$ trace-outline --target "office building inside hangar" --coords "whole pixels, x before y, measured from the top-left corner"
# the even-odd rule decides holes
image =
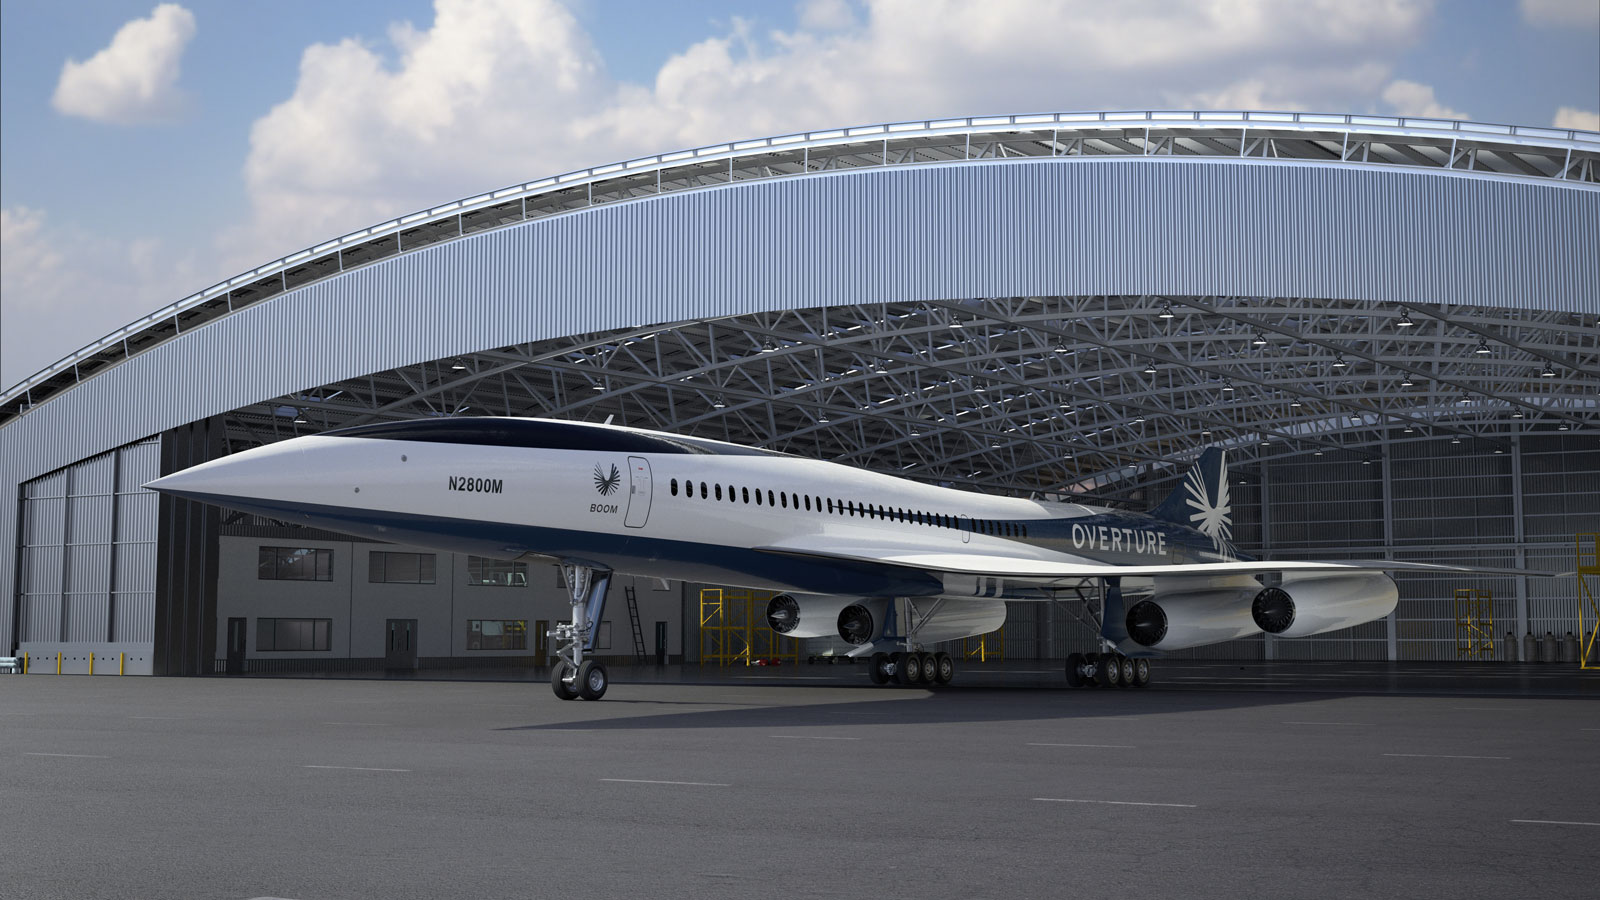
[[[1205,445],[1229,448],[1236,544],[1267,556],[1395,558],[1571,570],[1575,533],[1596,530],[1600,475],[1596,409],[1597,215],[1596,137],[1579,132],[1344,117],[1138,113],[961,120],[769,139],[589,170],[447,205],[299,253],[183,301],[21,384],[4,396],[5,473],[19,492],[10,519],[7,645],[72,669],[115,657],[123,670],[183,674],[276,669],[537,663],[540,625],[565,613],[556,569],[360,542],[153,496],[139,487],[151,478],[245,447],[355,424],[442,415],[532,415],[627,424],[751,444],[978,490],[1148,508]],[[1390,620],[1305,640],[1251,638],[1182,653],[1252,659],[1457,659],[1454,589],[1490,590],[1496,632],[1563,634],[1575,625],[1576,579],[1400,575],[1401,607]],[[640,582],[614,585],[601,656],[654,658],[659,622],[670,659],[702,654],[700,586]],[[1012,604],[1005,631],[986,646],[1012,657],[1058,658],[1095,640],[1069,604]],[[638,602],[638,642],[621,593],[629,586]],[[201,386],[182,381],[190,371],[233,372]]]

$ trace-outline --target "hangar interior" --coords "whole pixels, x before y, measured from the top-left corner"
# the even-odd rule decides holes
[[[180,301],[34,376],[0,396],[4,475],[18,492],[0,522],[14,564],[0,569],[11,605],[0,644],[83,671],[95,652],[133,673],[212,674],[247,660],[258,670],[393,664],[393,628],[408,628],[408,656],[457,666],[539,659],[539,623],[560,618],[566,605],[555,568],[386,547],[154,496],[139,485],[199,461],[299,435],[373,422],[458,415],[514,415],[604,421],[743,443],[974,490],[1144,510],[1162,498],[1204,447],[1228,448],[1236,545],[1266,558],[1389,558],[1571,571],[1577,533],[1600,531],[1600,135],[1464,123],[1298,114],[1070,113],[913,123],[764,139],[599,167],[448,204],[305,250]],[[1495,634],[1573,630],[1577,579],[1400,574],[1401,606],[1390,619],[1309,639],[1248,638],[1175,655],[1244,659],[1458,660],[1455,588],[1490,590]],[[607,655],[634,658],[623,588],[634,594],[648,655],[663,621],[669,658],[696,659],[699,585],[614,584]],[[1072,604],[1014,603],[996,648],[1008,658],[1057,658],[1094,645],[1095,635]],[[667,238],[689,231],[706,247],[783,215],[795,217],[734,251],[696,254]],[[141,422],[93,418],[152,387],[172,401]],[[192,365],[227,357],[249,370],[232,385],[187,385]],[[618,259],[640,270],[630,281],[601,271]],[[798,185],[815,193],[740,194]],[[598,217],[651,215],[643,226]]]

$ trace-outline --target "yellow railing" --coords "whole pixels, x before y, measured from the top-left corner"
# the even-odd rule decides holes
[[[1576,568],[1579,587],[1578,611],[1579,661],[1580,669],[1600,669],[1600,661],[1592,661],[1596,655],[1596,633],[1600,631],[1600,599],[1596,599],[1600,591],[1600,533],[1578,533],[1576,537]]]
[[[700,595],[699,620],[699,659],[701,665],[712,664],[727,666],[736,664],[751,665],[760,660],[784,660],[799,663],[799,641],[772,632],[763,617],[772,593],[738,589],[702,588]]]
[[[986,662],[991,656],[998,661],[1004,661],[1004,627],[996,631],[983,635],[962,639],[962,654],[964,658],[971,659],[975,658],[982,662]]]
[[[1459,588],[1454,591],[1454,601],[1456,632],[1456,649],[1458,659],[1495,659],[1495,648],[1493,629],[1494,623],[1491,591],[1485,589]]]

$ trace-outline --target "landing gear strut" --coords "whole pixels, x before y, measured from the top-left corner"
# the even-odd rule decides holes
[[[1066,664],[1066,679],[1069,687],[1097,686],[1110,687],[1146,687],[1151,681],[1151,662],[1144,658],[1130,658],[1117,653],[1069,653]]]
[[[596,627],[603,612],[611,571],[564,563],[562,569],[569,589],[573,621],[556,625],[547,635],[561,644],[555,652],[557,659],[552,667],[551,684],[554,695],[563,700],[599,700],[609,687],[609,676],[605,666],[597,661],[584,659],[584,651],[593,649]]]

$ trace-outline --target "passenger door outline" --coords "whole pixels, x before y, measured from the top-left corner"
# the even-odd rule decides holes
[[[644,458],[629,456],[628,460],[629,476],[629,488],[628,507],[625,519],[625,526],[633,528],[641,528],[646,524],[650,511],[652,478],[648,461]]]

